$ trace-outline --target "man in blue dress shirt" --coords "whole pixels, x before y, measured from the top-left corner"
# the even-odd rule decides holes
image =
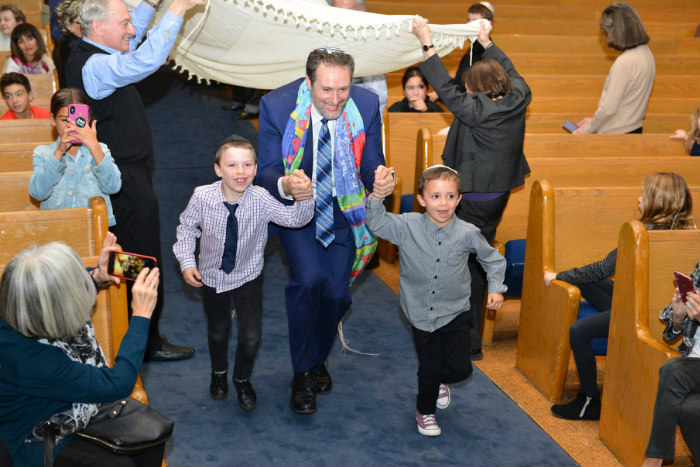
[[[86,0],[79,11],[84,37],[73,49],[65,70],[67,85],[84,91],[89,96],[91,108],[98,122],[98,139],[109,147],[122,175],[122,190],[111,198],[117,224],[113,229],[125,251],[152,256],[161,264],[161,253],[159,231],[158,202],[152,186],[153,150],[152,134],[142,101],[134,85],[154,72],[164,64],[180,30],[185,13],[194,6],[204,4],[204,0],[174,0],[161,20],[150,32],[147,38],[140,43],[161,0],[145,0],[131,13],[122,0]],[[158,302],[151,321],[146,360],[176,360],[192,357],[195,348],[171,345],[159,332],[159,320],[163,307],[163,279],[159,284]]]

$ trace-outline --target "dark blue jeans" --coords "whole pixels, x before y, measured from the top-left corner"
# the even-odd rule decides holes
[[[228,350],[232,321],[231,313],[235,302],[236,314],[238,323],[237,346],[233,373],[233,377],[239,380],[249,379],[252,373],[257,352],[261,342],[262,322],[262,275],[246,283],[235,289],[217,294],[214,288],[203,285],[202,290],[204,306],[208,321],[207,325],[209,349],[212,369],[218,371],[226,371],[229,365],[228,360]]]

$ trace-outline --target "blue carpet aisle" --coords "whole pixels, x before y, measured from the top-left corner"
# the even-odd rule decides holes
[[[183,283],[171,249],[180,212],[184,209],[194,187],[215,180],[212,164],[216,143],[234,131],[257,142],[256,130],[249,122],[233,122],[229,113],[220,109],[228,100],[223,87],[198,85],[170,72],[160,71],[141,86],[155,138],[156,160],[154,176],[156,192],[160,201],[166,299],[160,330],[174,343],[196,346],[195,358],[181,362],[144,364],[142,375],[153,406],[176,421],[174,437],[167,447],[169,466],[536,466],[573,466],[577,464],[478,369],[468,382],[453,389],[452,406],[436,414],[444,432],[438,439],[418,435],[415,422],[416,359],[408,327],[400,312],[396,295],[371,273],[365,273],[352,290],[354,303],[345,326],[345,335],[354,349],[381,354],[376,357],[339,352],[337,343],[328,364],[335,384],[331,394],[318,397],[319,412],[311,416],[295,415],[288,406],[292,376],[283,293],[288,274],[279,243],[275,238],[268,244],[264,274],[264,305],[263,342],[252,380],[258,395],[258,408],[249,414],[239,409],[232,386],[227,401],[212,401],[208,392],[210,367],[206,341],[205,319],[198,292]],[[236,337],[231,338],[231,364]]]

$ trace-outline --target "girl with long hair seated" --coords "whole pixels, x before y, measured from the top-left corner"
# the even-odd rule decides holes
[[[609,278],[614,275],[618,249],[614,249],[603,259],[578,268],[560,272],[548,272],[543,276],[546,286],[550,285],[552,280],[561,280],[579,287],[581,294],[598,313],[575,321],[569,332],[569,338],[577,369],[580,382],[580,387],[576,398],[566,404],[555,404],[551,409],[554,415],[560,418],[575,420],[596,420],[600,418],[601,401],[596,379],[597,375],[595,355],[591,343],[591,338],[608,338],[613,290],[613,281]],[[645,178],[641,196],[637,199],[640,212],[640,221],[650,230],[695,229],[696,225],[692,213],[692,198],[685,179],[680,175],[673,173],[655,173]]]
[[[23,23],[16,26],[13,30],[11,36],[11,56],[7,59],[3,68],[3,73],[14,72],[25,74],[48,74],[53,73],[55,67],[53,62],[47,53],[46,45],[37,28],[33,25],[29,23]]]

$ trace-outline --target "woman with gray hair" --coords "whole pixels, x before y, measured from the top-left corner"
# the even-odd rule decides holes
[[[597,133],[604,134],[642,133],[643,119],[645,115],[655,76],[655,60],[647,44],[650,40],[635,9],[625,2],[614,2],[603,11],[599,25],[607,37],[608,46],[622,52],[615,60],[606,79],[597,110],[592,118],[585,118],[578,123],[578,128],[572,133],[577,134]]]
[[[110,282],[107,267],[109,252],[116,249],[116,237],[109,232],[98,260],[98,267],[88,273],[76,251],[61,242],[55,242],[22,251],[6,266],[0,284],[0,411],[0,441],[10,453],[13,465],[43,465],[43,430],[48,421],[58,427],[54,459],[47,459],[47,465],[121,465],[160,466],[165,444],[137,455],[120,456],[77,437],[74,433],[84,428],[98,411],[98,404],[127,397],[133,389],[144,355],[150,318],[156,302],[159,269],[144,269],[139,275],[132,290],[132,318],[112,368],[107,366],[90,320],[96,297],[96,290]]]

